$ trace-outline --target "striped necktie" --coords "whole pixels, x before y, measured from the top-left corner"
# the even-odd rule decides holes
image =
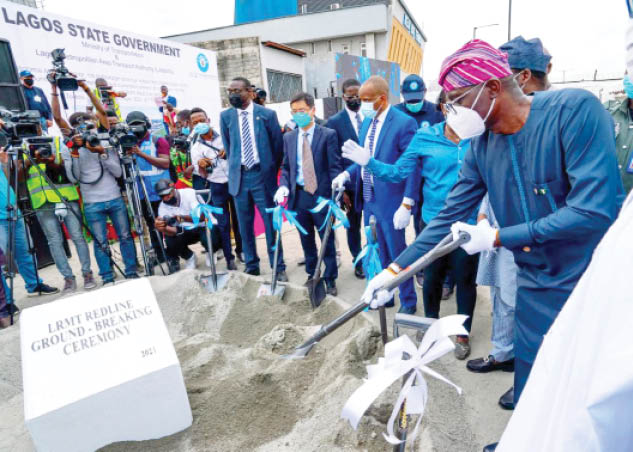
[[[362,125],[362,121],[359,113],[356,113],[357,131],[357,136],[358,134],[359,136]]]
[[[305,132],[303,135],[304,139],[303,141],[302,158],[302,170],[303,174],[305,191],[313,195],[317,190],[318,187],[316,174],[315,172],[313,155],[309,140],[309,133]]]
[[[363,192],[363,198],[365,202],[369,202],[373,201],[374,197],[374,190],[372,178],[370,172],[364,169],[362,170]],[[378,120],[377,118],[372,122],[372,126],[369,137],[369,144],[370,154],[373,158],[374,152],[374,145]]]
[[[247,169],[251,169],[256,163],[255,161],[253,145],[247,111],[241,111],[242,119],[242,125],[241,129],[242,137],[242,150],[244,158],[244,165]]]

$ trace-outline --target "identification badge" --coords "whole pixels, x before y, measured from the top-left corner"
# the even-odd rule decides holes
[[[626,172],[630,174],[633,174],[633,153],[631,153],[631,155],[629,158],[628,164],[627,164],[626,168]]]
[[[41,98],[39,95],[35,95],[33,99],[37,102],[40,103],[42,99]]]

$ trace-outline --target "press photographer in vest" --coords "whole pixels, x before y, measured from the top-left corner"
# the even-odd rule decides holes
[[[156,183],[161,179],[169,179],[170,149],[169,143],[165,138],[153,136],[151,132],[151,122],[145,114],[139,111],[133,111],[127,115],[126,122],[132,129],[138,140],[138,144],[129,150],[128,154],[136,157],[136,161],[147,192],[153,213],[152,215],[146,202],[141,202],[144,218],[149,230],[152,246],[160,263],[164,261],[157,235],[154,232],[154,223],[153,219],[158,213],[158,207],[161,200],[154,188]],[[142,201],[145,197],[141,189],[139,195]]]
[[[58,270],[63,276],[65,281],[62,293],[69,293],[76,290],[76,280],[67,258],[64,247],[64,239],[61,227],[61,222],[65,224],[69,234],[75,245],[81,265],[81,270],[84,280],[84,289],[90,289],[97,287],[91,270],[90,254],[82,232],[81,215],[78,201],[79,195],[77,187],[67,178],[62,158],[62,152],[67,154],[68,150],[59,137],[53,137],[50,142],[39,141],[35,139],[25,144],[27,153],[24,157],[24,164],[26,184],[32,207],[35,211],[39,222],[46,237],[53,258]],[[42,137],[42,129],[38,127],[38,135]]]

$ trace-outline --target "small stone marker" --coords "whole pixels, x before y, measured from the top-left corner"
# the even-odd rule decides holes
[[[181,431],[192,425],[192,416],[180,365],[149,281],[144,278],[23,310],[20,321],[25,421],[38,451],[63,452],[93,451],[113,442],[155,439]]]

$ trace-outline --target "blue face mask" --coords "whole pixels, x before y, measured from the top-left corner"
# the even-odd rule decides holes
[[[308,126],[312,121],[310,114],[303,112],[299,112],[292,115],[293,119],[294,120],[298,127],[302,128]]]
[[[360,110],[364,118],[374,119],[376,115],[377,112],[374,108],[374,104],[370,102],[362,102],[361,105]]]
[[[629,99],[633,99],[633,83],[630,78],[629,75],[625,75],[623,82],[624,91]]]
[[[188,127],[183,127],[181,130],[182,134],[187,135],[191,134],[190,133],[190,128]]]
[[[194,131],[196,134],[201,135],[205,135],[209,132],[210,128],[209,124],[207,123],[200,123],[195,126]]]
[[[422,101],[421,101],[417,103],[406,103],[405,105],[408,111],[412,113],[418,113],[422,110],[424,103],[423,99]]]

